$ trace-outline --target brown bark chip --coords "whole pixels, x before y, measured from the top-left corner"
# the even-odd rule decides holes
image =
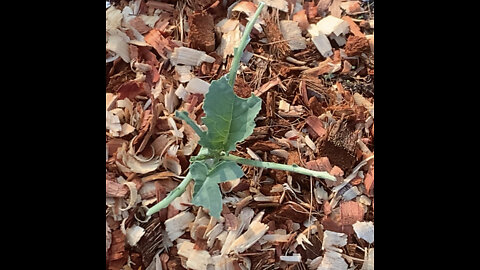
[[[306,119],[306,122],[314,131],[317,135],[317,136],[322,137],[326,134],[326,130],[323,126],[323,123],[318,117],[310,116]]]
[[[364,212],[362,207],[361,207],[360,203],[353,201],[349,201],[345,202],[340,203],[340,223],[343,225],[352,225],[356,222],[359,221],[363,221]]]
[[[238,78],[236,78],[234,85],[234,91],[236,95],[242,98],[248,98],[250,97],[252,93],[252,89],[250,87],[240,75]]]
[[[244,38],[250,38],[231,89],[240,98],[257,97],[261,99],[261,108],[254,118],[255,127],[248,137],[236,143],[233,155],[253,159],[256,153],[263,161],[326,172],[335,177],[335,182],[266,166],[262,169],[240,164],[244,177],[219,184],[222,210],[220,219],[212,217],[209,204],[199,207],[191,202],[211,199],[198,197],[198,179],[188,185],[184,193],[168,206],[149,216],[146,211],[165,198],[182,182],[203,145],[189,124],[178,117],[175,111],[187,111],[189,117],[205,132],[219,127],[205,127],[205,90],[192,87],[195,79],[211,84],[229,74],[234,57],[233,48],[237,47],[260,1],[237,0],[148,0],[142,1],[114,0],[107,2],[106,21],[106,69],[105,74],[106,96],[106,270],[142,270],[158,267],[175,270],[217,268],[238,270],[242,268],[317,269],[318,265],[306,263],[309,259],[325,265],[324,235],[327,230],[348,234],[347,243],[340,246],[343,261],[351,268],[366,269],[365,250],[370,254],[374,247],[361,236],[370,225],[363,222],[374,221],[374,57],[373,53],[374,7],[360,1],[332,0],[267,0],[250,34]],[[330,15],[344,19],[331,27],[343,31],[327,37],[333,48],[331,57],[324,57],[310,38],[317,32],[328,31],[327,26],[317,23]],[[174,218],[181,229],[175,230],[165,226],[165,221]],[[241,119],[234,118],[231,125],[241,125]],[[353,168],[358,166],[358,174],[352,175]],[[350,31],[341,28],[348,24]],[[225,254],[217,261],[219,253]]]
[[[353,167],[356,160],[355,152],[356,146],[356,140],[358,135],[354,133],[355,129],[354,124],[355,123],[344,120],[342,121],[338,121],[329,133],[326,141],[324,141],[320,147],[320,155],[328,157],[332,165],[336,165],[348,174]]]
[[[192,48],[204,51],[207,53],[213,52],[215,49],[215,40],[214,21],[212,16],[208,13],[193,13],[189,18],[190,31],[188,33],[188,37],[190,41]]]
[[[272,54],[276,56],[276,58],[283,59],[287,57],[291,53],[290,48],[287,43],[288,42],[283,41],[284,39],[280,30],[278,26],[275,22],[273,18],[269,17],[265,19],[265,26],[263,26],[263,29],[267,38],[268,42],[271,43],[270,49]]]
[[[369,49],[369,45],[368,40],[364,37],[354,36],[354,35],[348,37],[345,47],[345,52],[348,56],[352,56],[359,55],[363,52],[368,50]]]

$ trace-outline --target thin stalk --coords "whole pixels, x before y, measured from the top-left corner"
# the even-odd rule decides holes
[[[270,169],[275,169],[293,172],[324,179],[332,181],[336,181],[335,177],[326,172],[315,171],[304,168],[297,165],[290,165],[280,164],[272,162],[266,162],[254,160],[247,159],[232,155],[219,157],[224,160],[229,160],[238,163],[251,166]]]
[[[239,47],[235,48],[234,52],[234,56],[229,73],[228,78],[228,82],[231,87],[235,86],[234,85],[234,82],[236,78],[236,74],[239,67],[241,57],[242,57],[244,49],[245,49],[250,40],[250,33],[262,9],[265,4],[264,2],[260,2],[255,13],[251,19],[247,24],[239,45]]]
[[[202,131],[198,125],[189,117],[187,112],[185,111],[176,111],[175,114],[175,116],[185,121],[186,121],[187,124],[191,126],[194,131],[196,132],[199,137],[202,137],[206,135],[204,131]]]
[[[181,195],[185,192],[187,186],[193,178],[189,172],[180,184],[180,185],[176,187],[173,191],[171,191],[167,197],[149,209],[145,215],[150,216],[155,213],[168,206],[173,200]]]

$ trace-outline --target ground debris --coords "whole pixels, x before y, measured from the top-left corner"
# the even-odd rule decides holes
[[[371,1],[320,0],[315,1],[265,0],[266,5],[252,31],[235,80],[234,91],[239,97],[247,98],[253,94],[262,99],[262,109],[255,119],[254,132],[238,145],[234,154],[242,157],[286,164],[294,164],[314,170],[330,172],[338,181],[329,181],[284,171],[242,166],[245,176],[220,184],[223,206],[220,219],[213,218],[202,208],[192,204],[193,183],[171,205],[150,217],[145,216],[147,209],[163,199],[177,186],[188,171],[191,156],[196,156],[200,149],[198,136],[186,122],[175,117],[175,110],[184,110],[203,129],[203,101],[211,82],[227,74],[232,62],[234,49],[238,44],[245,28],[260,0],[227,1],[206,0],[186,1],[107,1],[106,18],[106,237],[106,269],[118,270],[195,269],[373,269],[374,239],[374,7]]]

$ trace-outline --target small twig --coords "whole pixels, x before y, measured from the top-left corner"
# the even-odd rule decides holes
[[[276,60],[272,59],[271,59],[264,56],[253,53],[253,56],[263,59],[267,61],[271,61],[269,62],[274,61]]]
[[[286,58],[287,61],[292,63],[295,64],[300,65],[304,65],[308,62],[301,61],[289,56],[287,57]]]
[[[267,43],[258,43],[256,44],[263,45],[273,45],[278,43],[287,42],[295,39],[281,39],[283,40],[274,41]]]
[[[307,70],[311,68],[304,66],[300,66],[298,67],[289,67],[289,70]]]

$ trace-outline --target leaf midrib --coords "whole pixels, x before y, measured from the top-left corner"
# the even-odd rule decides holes
[[[235,96],[233,96],[233,102],[231,102],[230,119],[231,120],[226,122],[228,122],[228,133],[223,142],[223,149],[226,150],[226,145],[231,133],[231,127],[233,120],[233,109],[236,102],[235,101]],[[233,92],[233,88],[231,88],[233,95],[236,95]]]

